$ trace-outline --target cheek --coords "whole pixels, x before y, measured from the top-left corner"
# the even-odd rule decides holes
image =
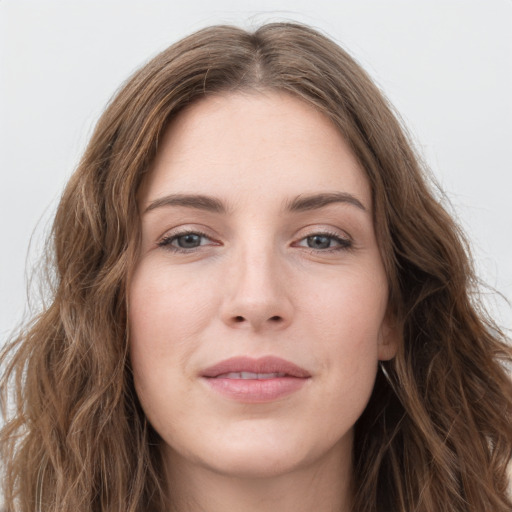
[[[214,307],[214,297],[211,292],[213,286],[205,286],[201,280],[188,277],[186,272],[172,271],[164,264],[160,265],[143,264],[137,268],[132,280],[129,293],[130,300],[129,309],[129,319],[132,338],[136,344],[142,339],[146,343],[156,345],[165,341],[167,346],[172,340],[185,341],[204,328],[207,323],[211,321]]]
[[[197,347],[200,339],[200,333],[205,331],[215,316],[215,298],[211,292],[212,286],[206,287],[199,280],[190,278],[182,271],[171,272],[167,266],[141,261],[133,276],[129,292],[130,355],[137,387],[143,386],[146,381],[151,381],[151,376],[163,373],[170,377],[174,374],[178,375],[182,370],[182,364]]]
[[[329,339],[338,338],[341,345],[362,343],[366,340],[375,342],[383,325],[387,304],[388,289],[386,280],[383,272],[366,272],[356,269],[345,269],[345,271],[334,272],[328,278],[316,279],[314,275],[301,279],[301,290],[297,289],[296,295],[300,303],[298,307],[307,318],[310,325],[319,329],[317,339]]]
[[[386,311],[388,287],[383,273],[367,273],[346,271],[338,273],[328,280],[317,281],[314,288],[311,282],[303,281],[303,291],[297,295],[303,297],[300,307],[304,313],[304,328],[311,340],[315,340],[315,355],[331,380],[329,389],[333,389],[335,393],[343,393],[347,396],[367,395],[371,392],[378,363],[379,345]]]

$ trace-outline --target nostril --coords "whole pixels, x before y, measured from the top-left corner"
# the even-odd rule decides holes
[[[264,317],[257,319],[256,316],[253,320],[250,315],[248,317],[240,315],[235,315],[237,316],[232,316],[230,321],[232,324],[242,324],[246,322],[249,324],[254,324],[254,326],[259,326],[261,321],[265,322]],[[274,315],[267,318],[266,322],[273,324],[281,324],[284,322],[284,318],[279,315]]]

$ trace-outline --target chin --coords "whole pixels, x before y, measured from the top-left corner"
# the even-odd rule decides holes
[[[222,457],[218,457],[209,461],[210,469],[221,474],[233,476],[240,478],[261,478],[276,477],[293,471],[300,468],[305,462],[304,457],[297,451],[292,453],[288,453],[276,447],[265,449],[255,447],[253,451],[248,447],[244,447],[243,450],[237,451],[231,447],[228,451],[223,451]]]
[[[245,432],[245,435],[228,435],[221,440],[217,439],[203,449],[195,453],[200,453],[201,464],[220,474],[229,475],[245,478],[259,478],[274,477],[292,472],[307,466],[320,459],[333,448],[329,443],[319,443],[317,439],[309,440],[306,432],[293,432],[293,429],[279,430],[278,432],[262,429],[257,432]]]

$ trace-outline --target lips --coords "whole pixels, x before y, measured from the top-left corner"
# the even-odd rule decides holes
[[[308,378],[311,376],[306,370],[288,361],[278,357],[270,356],[255,359],[247,357],[236,357],[228,359],[206,369],[201,372],[201,376],[208,378],[215,378],[226,375],[231,373],[236,374],[246,373],[259,374],[272,374],[277,373],[287,377]]]
[[[242,371],[244,372],[231,372],[220,375],[215,378],[241,379],[245,380],[250,379],[255,379],[260,380],[272,378],[286,377],[287,375],[284,373],[277,372],[271,373],[258,373],[248,372]]]
[[[261,403],[275,400],[291,394],[301,389],[311,376],[306,370],[284,359],[272,356],[256,359],[245,357],[237,357],[225,360],[203,370],[200,375],[211,389],[228,398],[245,403]]]

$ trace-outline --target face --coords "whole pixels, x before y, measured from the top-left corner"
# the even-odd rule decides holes
[[[149,421],[162,438],[166,460],[174,464],[180,462],[226,474],[266,475],[284,473],[333,458],[350,457],[353,427],[370,397],[379,360],[392,358],[397,347],[386,315],[388,286],[372,222],[371,190],[363,171],[338,131],[327,118],[299,99],[279,93],[255,94],[227,94],[202,100],[181,113],[165,133],[159,152],[140,194],[142,233],[141,249],[129,290],[130,349],[136,390]]]

